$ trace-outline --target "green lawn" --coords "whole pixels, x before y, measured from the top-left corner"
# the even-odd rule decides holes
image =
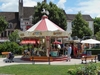
[[[83,65],[87,66],[87,64],[75,65],[44,65],[30,64],[22,64],[18,65],[14,65],[8,66],[0,67],[0,74],[4,74],[17,75],[70,75],[67,73],[68,69],[76,69],[81,66],[85,66]],[[97,66],[100,66],[100,63],[96,63]]]
[[[88,64],[74,65],[44,65],[30,64],[22,64],[18,65],[14,65],[8,66],[0,67],[0,74],[4,74],[17,75],[70,75],[67,73],[68,69],[75,69],[81,66],[85,66],[84,65],[86,66]],[[100,66],[100,63],[96,63],[97,66]]]
[[[36,65],[32,64],[26,64],[24,65],[14,65],[2,67],[0,67],[0,74],[8,74],[21,75],[68,75],[67,72],[67,70],[71,68],[72,69],[73,68],[77,68],[79,65],[78,66],[74,65],[75,66],[69,65],[40,65],[34,64]]]

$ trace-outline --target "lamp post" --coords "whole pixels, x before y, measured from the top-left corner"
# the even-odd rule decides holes
[[[35,64],[34,57],[33,50],[32,53],[32,64]]]

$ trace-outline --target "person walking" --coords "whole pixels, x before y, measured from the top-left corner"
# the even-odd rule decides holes
[[[68,59],[66,60],[71,61],[71,56],[72,48],[70,44],[68,46]]]

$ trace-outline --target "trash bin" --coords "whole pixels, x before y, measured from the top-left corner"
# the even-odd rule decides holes
[[[100,61],[100,54],[98,54],[98,61]]]
[[[51,56],[56,56],[54,57],[58,56],[58,51],[52,51],[51,54]]]

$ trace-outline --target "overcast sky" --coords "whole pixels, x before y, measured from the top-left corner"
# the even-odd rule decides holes
[[[66,12],[68,14],[77,14],[80,10],[82,14],[89,14],[92,18],[99,17],[100,17],[100,0],[51,0],[47,0],[47,4],[48,3],[51,1],[55,4],[57,4],[58,7],[63,8]],[[18,12],[18,0],[0,0],[0,12],[6,12],[4,11],[9,12]],[[37,2],[41,2],[44,0],[23,0],[24,2],[24,6],[27,7],[32,7],[37,5]]]

